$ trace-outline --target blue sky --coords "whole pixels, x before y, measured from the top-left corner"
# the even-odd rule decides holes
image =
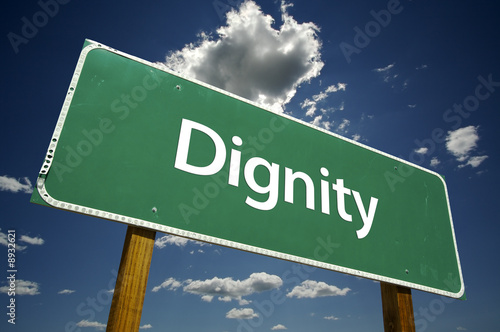
[[[496,166],[500,164],[497,153],[500,100],[500,53],[498,20],[499,4],[487,1],[314,1],[268,1],[246,2],[229,0],[203,1],[41,1],[9,2],[2,11],[2,99],[0,186],[0,307],[4,308],[0,321],[1,331],[97,331],[105,328],[127,225],[30,204],[29,200],[85,37],[152,62],[165,62],[171,68],[252,99],[303,120],[440,173],[446,178],[467,295],[466,302],[417,291],[412,292],[417,331],[483,331],[499,326],[498,245],[499,222]],[[376,282],[226,248],[183,240],[158,233],[141,322],[142,331],[383,331],[380,285]],[[16,325],[7,323],[7,248],[9,230],[15,230],[17,245]],[[269,78],[270,64],[281,65],[273,80]],[[252,66],[243,67],[234,54],[241,54]],[[258,60],[264,49],[269,52],[266,61]]]

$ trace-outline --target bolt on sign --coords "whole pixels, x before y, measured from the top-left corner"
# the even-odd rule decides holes
[[[222,90],[172,72],[160,64],[154,64],[87,39],[81,53],[41,169],[32,201],[44,205],[229,247],[457,298],[464,295],[464,285],[458,255],[446,185],[442,177],[431,171],[283,114],[278,114]],[[397,177],[400,167],[409,175],[395,187],[390,176]]]

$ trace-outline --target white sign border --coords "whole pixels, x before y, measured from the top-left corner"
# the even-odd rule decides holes
[[[86,38],[88,45],[82,50],[78,61],[65,99],[43,164],[37,182],[37,189],[42,199],[49,205],[55,208],[78,213],[162,232],[195,240],[214,244],[272,257],[347,274],[402,286],[453,298],[460,298],[464,295],[465,289],[454,229],[446,184],[441,176],[435,172],[347,138],[292,117],[285,114],[277,113],[256,103],[192,78],[186,77],[170,70],[162,64],[150,62],[117,50]],[[460,278],[461,288],[458,293],[449,292],[434,288],[366,272],[292,255],[205,235],[126,216],[57,200],[48,193],[45,184],[45,178],[49,172],[63,126],[87,55],[90,51],[96,49],[103,49],[197,84],[285,118],[343,140],[392,159],[396,162],[402,163],[421,170],[436,176],[442,181],[445,189],[447,203]]]

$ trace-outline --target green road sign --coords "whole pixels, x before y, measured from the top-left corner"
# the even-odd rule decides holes
[[[58,208],[292,261],[457,298],[463,296],[464,288],[445,182],[438,174],[290,117],[264,109],[253,103],[203,83],[174,74],[159,64],[153,64],[91,41],[86,41],[75,71],[31,201]],[[398,181],[403,169],[405,176],[404,181]]]

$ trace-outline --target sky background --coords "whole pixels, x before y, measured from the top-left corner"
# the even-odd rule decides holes
[[[484,331],[498,328],[500,307],[498,297],[500,215],[498,211],[498,125],[500,105],[500,45],[498,19],[500,5],[493,1],[335,1],[297,0],[284,3],[277,1],[196,0],[174,1],[5,1],[1,12],[2,42],[0,205],[0,331],[96,331],[105,329],[127,225],[31,204],[29,200],[85,37],[152,62],[165,62],[168,67],[372,147],[436,171],[446,178],[467,296],[467,301],[454,300],[414,290],[413,301],[417,331]],[[380,285],[376,282],[212,245],[203,244],[157,233],[141,324],[141,331],[347,331],[383,331]],[[17,247],[16,325],[8,324],[7,243],[9,230],[15,230]]]

